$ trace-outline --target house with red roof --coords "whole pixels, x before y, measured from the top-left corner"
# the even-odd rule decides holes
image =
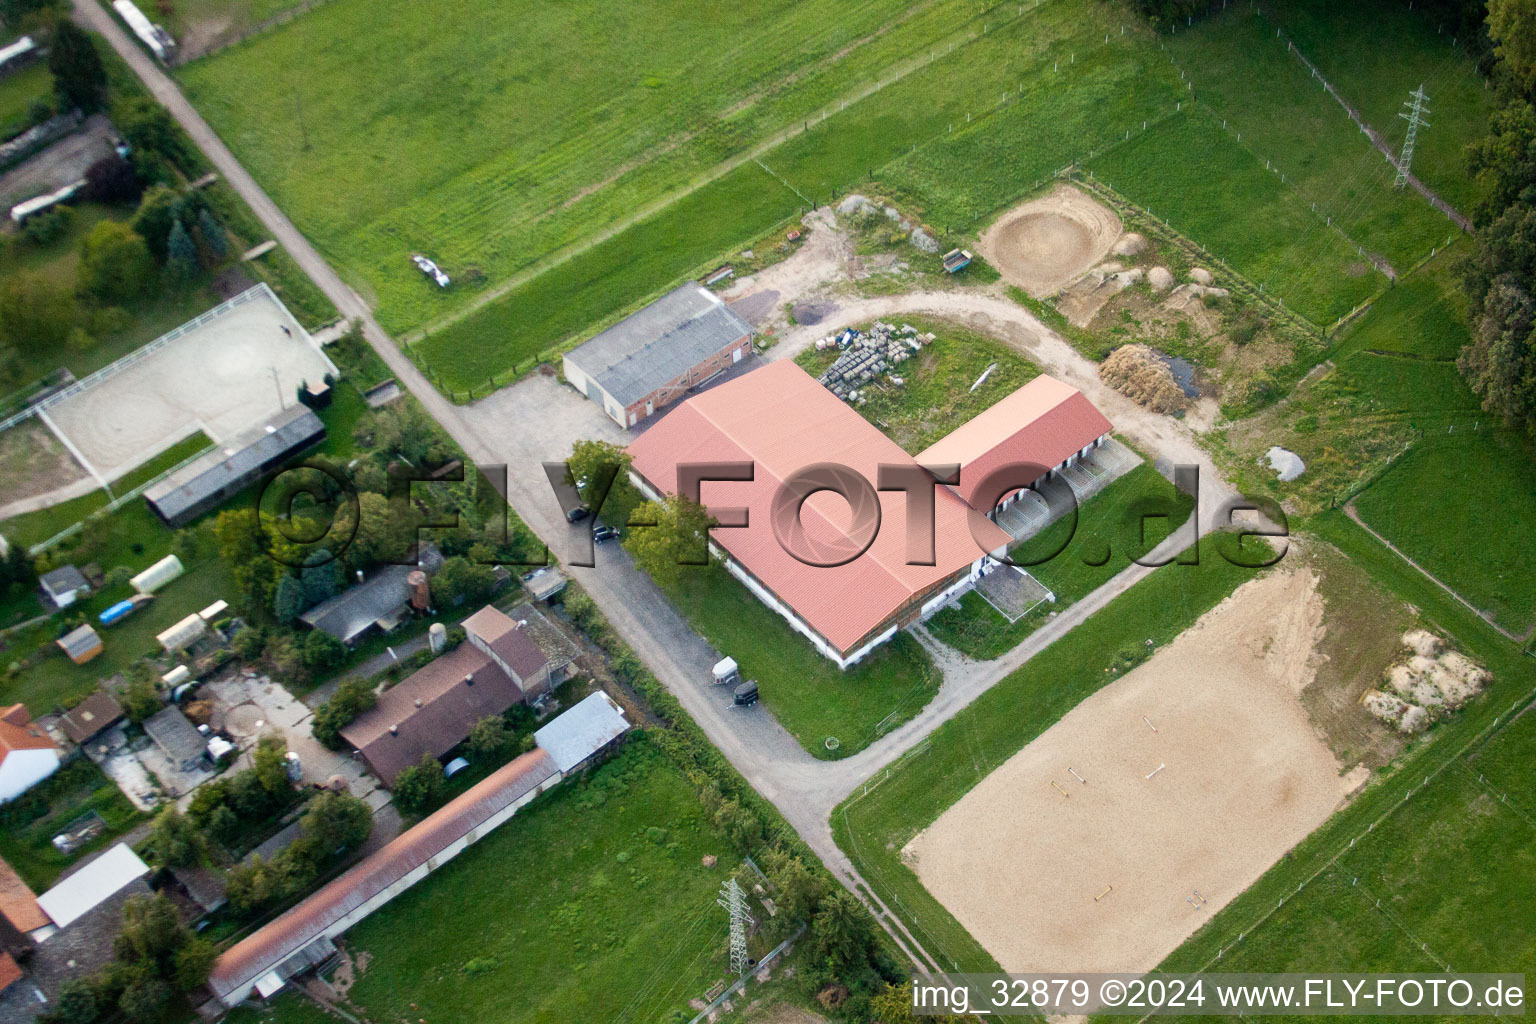
[[[746,515],[744,524],[712,528],[709,543],[731,573],[842,669],[855,664],[900,629],[923,620],[971,587],[994,566],[1013,541],[990,517],[1024,488],[1044,482],[1103,443],[1112,429],[1108,420],[1076,389],[1051,377],[1040,376],[914,458],[793,362],[780,360],[688,399],[629,445],[632,481],[650,499],[678,492],[683,467],[725,463],[751,465],[751,480],[703,481],[697,496],[723,522]],[[959,467],[954,484],[933,486],[932,551],[909,549],[907,494],[901,488],[878,489],[883,473],[940,466]],[[783,490],[815,466],[838,466],[869,484],[817,492],[794,504],[799,520],[786,523]],[[806,553],[858,550],[874,526],[873,537],[857,556],[833,566]]]
[[[44,730],[33,722],[25,704],[17,704],[0,709],[0,803],[9,802],[54,773],[60,765],[61,754],[57,746]]]

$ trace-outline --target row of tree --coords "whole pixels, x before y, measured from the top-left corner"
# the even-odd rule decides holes
[[[1473,325],[1473,341],[1461,353],[1457,363],[1488,411],[1497,413],[1536,436],[1536,0],[1487,0],[1487,30],[1494,58],[1493,75],[1501,105],[1491,119],[1489,134],[1469,148],[1469,165],[1483,192],[1472,213],[1477,229],[1475,249],[1463,265],[1463,281]]]

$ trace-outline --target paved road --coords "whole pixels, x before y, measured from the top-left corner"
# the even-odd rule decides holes
[[[1003,658],[983,664],[945,655],[945,680],[933,701],[919,715],[853,756],[831,763],[812,758],[763,708],[737,709],[706,681],[717,653],[698,637],[617,544],[596,548],[595,569],[574,569],[578,579],[619,632],[734,765],[766,797],[771,800],[842,882],[869,890],[831,836],[830,813],[841,800],[997,682],[1151,572],[1136,564],[1056,617]],[[582,530],[568,526],[538,464],[564,458],[577,437],[604,437],[621,442],[625,435],[590,403],[548,377],[535,376],[469,407],[457,407],[442,397],[376,322],[366,304],[334,271],[245,170],[157,64],[142,52],[93,0],[73,0],[76,19],[105,38],[203,150],[218,171],[346,317],[360,322],[365,336],[396,376],[477,464],[508,466],[508,502],[533,530],[556,545],[556,555],[569,566],[579,561]],[[1230,490],[1186,431],[1108,391],[1110,414],[1118,423],[1123,412],[1133,440],[1168,460],[1201,465],[1202,526]],[[998,299],[971,296],[983,306],[979,314],[1046,367],[1088,387],[1098,402],[1102,390],[1089,363],[1022,309]],[[877,915],[909,951],[922,949],[877,899]],[[889,314],[941,305],[931,298],[883,306]],[[875,306],[852,303],[839,317],[868,319]],[[1190,523],[1166,546],[1187,543]],[[810,337],[782,346],[786,354]]]

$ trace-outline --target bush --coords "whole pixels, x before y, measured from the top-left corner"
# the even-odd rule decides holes
[[[30,242],[39,246],[45,246],[53,243],[66,234],[73,220],[74,212],[70,206],[58,206],[50,210],[34,215],[27,220],[23,233]]]
[[[312,733],[315,739],[330,749],[339,750],[344,748],[345,744],[340,735],[340,730],[362,713],[377,705],[377,697],[369,683],[356,677],[349,677],[341,682],[332,697],[315,710],[312,723]]]
[[[442,765],[428,752],[418,764],[407,767],[398,774],[393,785],[393,796],[395,804],[403,815],[422,815],[434,807],[440,798],[443,786]]]

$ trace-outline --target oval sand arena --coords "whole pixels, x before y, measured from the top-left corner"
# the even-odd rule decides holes
[[[982,234],[978,243],[982,254],[1010,284],[1014,284],[1036,298],[1048,297],[1102,260],[1123,231],[1118,215],[1072,186],[1062,184],[1047,195],[1025,203],[1004,214]]]
[[[1311,571],[1277,571],[1247,583],[1146,663],[1094,694],[986,778],[908,844],[902,853],[921,881],[1006,971],[1149,971],[1335,811],[1366,774],[1364,769],[1344,775],[1300,704],[1299,693],[1315,675],[1323,609]]]

